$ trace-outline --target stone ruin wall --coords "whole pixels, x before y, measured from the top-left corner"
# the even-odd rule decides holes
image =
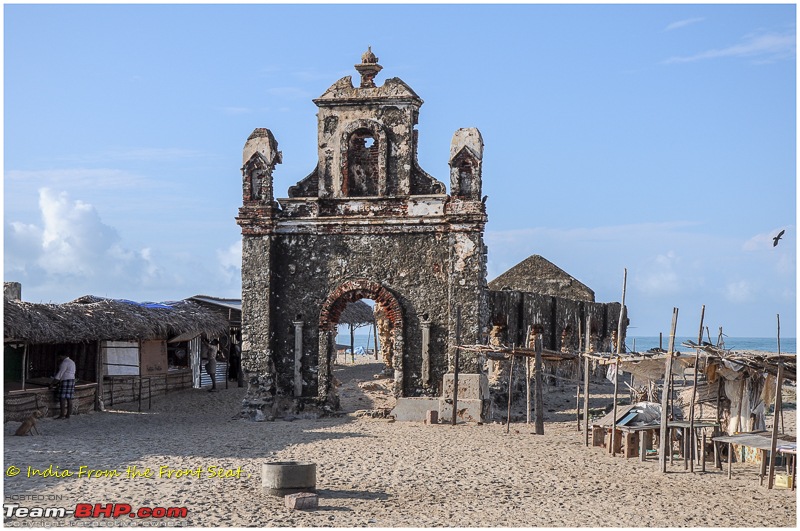
[[[381,68],[369,49],[356,69],[362,74],[361,87],[353,87],[350,75],[338,80],[318,100],[318,161],[315,170],[289,189],[288,198],[274,199],[272,172],[283,157],[270,130],[258,127],[249,137],[243,151],[242,183],[243,203],[237,218],[243,237],[242,278],[242,364],[250,386],[243,402],[243,415],[260,421],[306,410],[309,415],[334,409],[338,400],[332,379],[331,360],[335,347],[335,326],[346,303],[369,297],[382,306],[393,325],[392,337],[395,396],[440,395],[442,376],[452,369],[458,311],[462,343],[478,343],[485,336],[488,307],[486,299],[486,248],[482,240],[487,211],[481,198],[483,142],[478,129],[459,129],[454,135],[450,152],[451,191],[419,167],[416,155],[418,110],[423,101],[399,78],[390,78],[379,88],[371,80]],[[467,359],[459,365],[462,371],[475,372],[479,369]]]
[[[447,263],[447,236],[443,234],[407,234],[389,236],[319,235],[286,235],[276,241],[276,259],[271,271],[276,285],[273,290],[274,326],[273,349],[278,377],[278,393],[292,395],[295,334],[294,320],[305,321],[303,329],[303,397],[315,397],[318,393],[316,368],[319,364],[319,319],[326,297],[349,279],[380,279],[380,283],[395,295],[402,309],[404,325],[403,339],[405,348],[403,394],[409,396],[432,393],[436,389],[435,382],[440,380],[445,359],[447,339],[445,324],[448,317],[447,276],[444,271]],[[421,381],[421,323],[424,313],[434,325],[431,329],[431,360],[435,368],[432,386]],[[406,258],[411,253],[425,255],[436,265],[432,268]]]
[[[499,291],[490,290],[488,293],[490,326],[499,325],[506,327],[506,343],[524,347],[528,326],[540,328],[543,335],[543,348],[556,351],[577,351],[579,347],[579,339],[577,327],[581,328],[580,334],[584,336],[587,317],[591,315],[592,345],[591,350],[597,352],[611,352],[612,336],[616,336],[621,303],[599,303],[584,301],[578,301],[546,295],[507,290]],[[625,331],[623,325],[623,341]],[[585,351],[585,337],[583,343]]]
[[[499,291],[489,290],[488,294],[490,335],[500,338],[493,340],[508,345],[525,346],[525,336],[530,325],[532,332],[538,330],[542,333],[543,348],[563,352],[577,352],[579,348],[578,322],[581,328],[580,334],[584,337],[587,318],[591,316],[591,340],[590,351],[595,352],[609,352],[614,349],[621,304],[578,301],[553,296],[507,290]],[[494,402],[506,403],[508,378],[510,361],[489,362],[487,369]],[[580,360],[559,362],[543,361],[544,373],[573,380],[581,378],[582,364]],[[525,371],[515,369],[514,384],[515,394],[525,390]],[[606,370],[602,367],[592,367],[592,378],[604,378]],[[563,381],[548,377],[545,381],[548,385],[564,385]],[[585,336],[581,345],[582,352],[586,350]],[[623,342],[625,338],[625,326],[623,326]]]

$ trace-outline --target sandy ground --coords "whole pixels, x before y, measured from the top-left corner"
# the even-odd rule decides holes
[[[55,519],[4,517],[5,525],[151,525],[295,527],[534,527],[779,527],[796,525],[796,492],[759,487],[757,465],[734,463],[733,480],[709,464],[706,473],[688,473],[679,459],[661,475],[655,457],[642,464],[636,459],[613,458],[603,449],[585,447],[576,423],[574,390],[548,390],[544,398],[548,413],[543,436],[532,435],[532,426],[513,422],[508,435],[501,423],[447,425],[396,422],[361,416],[355,411],[392,405],[387,381],[375,377],[381,367],[362,358],[357,366],[336,366],[345,414],[338,418],[255,423],[234,418],[245,390],[233,387],[212,394],[200,389],[177,392],[155,401],[151,409],[141,413],[120,410],[76,416],[66,421],[46,419],[39,423],[40,437],[13,437],[17,422],[4,425],[5,502],[27,507],[74,507],[78,504],[128,503],[133,507],[187,507],[188,517],[173,519]],[[272,460],[303,460],[317,463],[318,510],[292,511],[284,507],[284,499],[261,493],[261,464]],[[201,477],[157,478],[160,468],[202,470]],[[27,477],[28,467],[42,470],[52,465],[54,470],[73,472],[73,477]],[[77,477],[81,466],[96,470],[117,470],[119,477]],[[220,467],[242,477],[208,478],[208,467]],[[127,468],[151,469],[155,477],[126,478]],[[784,419],[793,431],[795,410],[791,404]],[[598,395],[590,406],[603,407],[603,397]],[[10,467],[18,467],[22,472],[9,478]]]

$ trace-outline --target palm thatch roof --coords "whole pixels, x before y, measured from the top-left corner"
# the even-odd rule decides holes
[[[363,301],[359,300],[348,304],[342,312],[339,320],[339,324],[344,324],[351,325],[356,328],[373,323],[374,321],[373,309]]]
[[[551,262],[539,255],[532,255],[488,283],[489,290],[512,290],[554,296],[572,300],[595,302],[595,294],[590,288],[573,277]]]
[[[228,321],[211,310],[193,302],[185,301],[162,303],[140,303],[124,300],[107,299],[91,296],[86,296],[64,304],[50,304],[32,303],[5,298],[4,303],[4,339],[44,344],[71,343],[104,340],[142,340],[168,338],[187,332],[204,333],[208,336],[215,336],[227,332]]]

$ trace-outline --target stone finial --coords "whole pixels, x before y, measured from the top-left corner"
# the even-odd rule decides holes
[[[245,201],[260,201],[269,205],[273,200],[273,184],[272,173],[276,165],[282,162],[282,154],[278,149],[278,144],[270,130],[265,128],[256,128],[245,143],[243,151],[243,197]]]
[[[370,63],[377,64],[379,59],[375,55],[371,50],[371,46],[368,46],[368,50],[361,56],[362,64]]]
[[[481,199],[482,177],[483,140],[478,128],[463,128],[456,131],[451,142],[450,157],[449,164],[451,168],[451,195],[477,201]]]
[[[381,69],[382,71],[382,66],[378,64],[378,59],[371,50],[371,46],[369,46],[367,51],[361,56],[362,63],[361,63],[354,66],[361,76],[360,88],[375,88],[374,78]]]

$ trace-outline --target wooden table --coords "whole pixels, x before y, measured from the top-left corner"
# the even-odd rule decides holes
[[[706,438],[705,429],[708,428],[718,429],[720,425],[719,422],[708,420],[694,420],[693,427],[695,431],[694,437],[696,437],[698,431],[701,430],[701,450],[698,455],[701,459],[701,471],[705,472],[705,461],[706,455],[705,446]],[[681,453],[684,458],[684,467],[688,469],[688,460],[694,458],[694,450],[696,446],[691,444],[692,436],[690,433],[689,436],[684,435],[683,446],[682,444]],[[667,427],[671,441],[672,432],[676,429],[684,429],[688,431],[692,427],[692,423],[687,420],[673,420],[668,422]],[[670,453],[670,459],[672,454]]]
[[[615,427],[619,436],[614,437],[616,449],[612,449],[608,444],[609,453],[613,453],[622,452],[622,434],[624,433],[625,446],[624,455],[627,458],[639,456],[642,463],[646,458],[646,451],[652,447],[652,440],[654,433],[660,429],[659,425],[653,425],[625,426],[618,425]],[[594,435],[593,440],[593,446],[605,446],[605,435],[611,432],[611,425],[602,425],[596,424],[592,426]]]
[[[727,436],[721,436],[713,437],[712,440],[715,444],[720,443],[728,443],[728,479],[732,478],[732,445],[736,444],[755,448],[761,451],[761,468],[759,476],[760,484],[763,484],[763,480],[766,475],[766,470],[768,454],[771,450],[771,437],[761,434],[766,432],[757,432],[753,433],[745,433]],[[794,490],[794,481],[796,477],[796,442],[781,440],[779,439],[776,452],[785,454],[791,456],[792,465],[790,468],[792,472],[793,483],[792,488]]]

